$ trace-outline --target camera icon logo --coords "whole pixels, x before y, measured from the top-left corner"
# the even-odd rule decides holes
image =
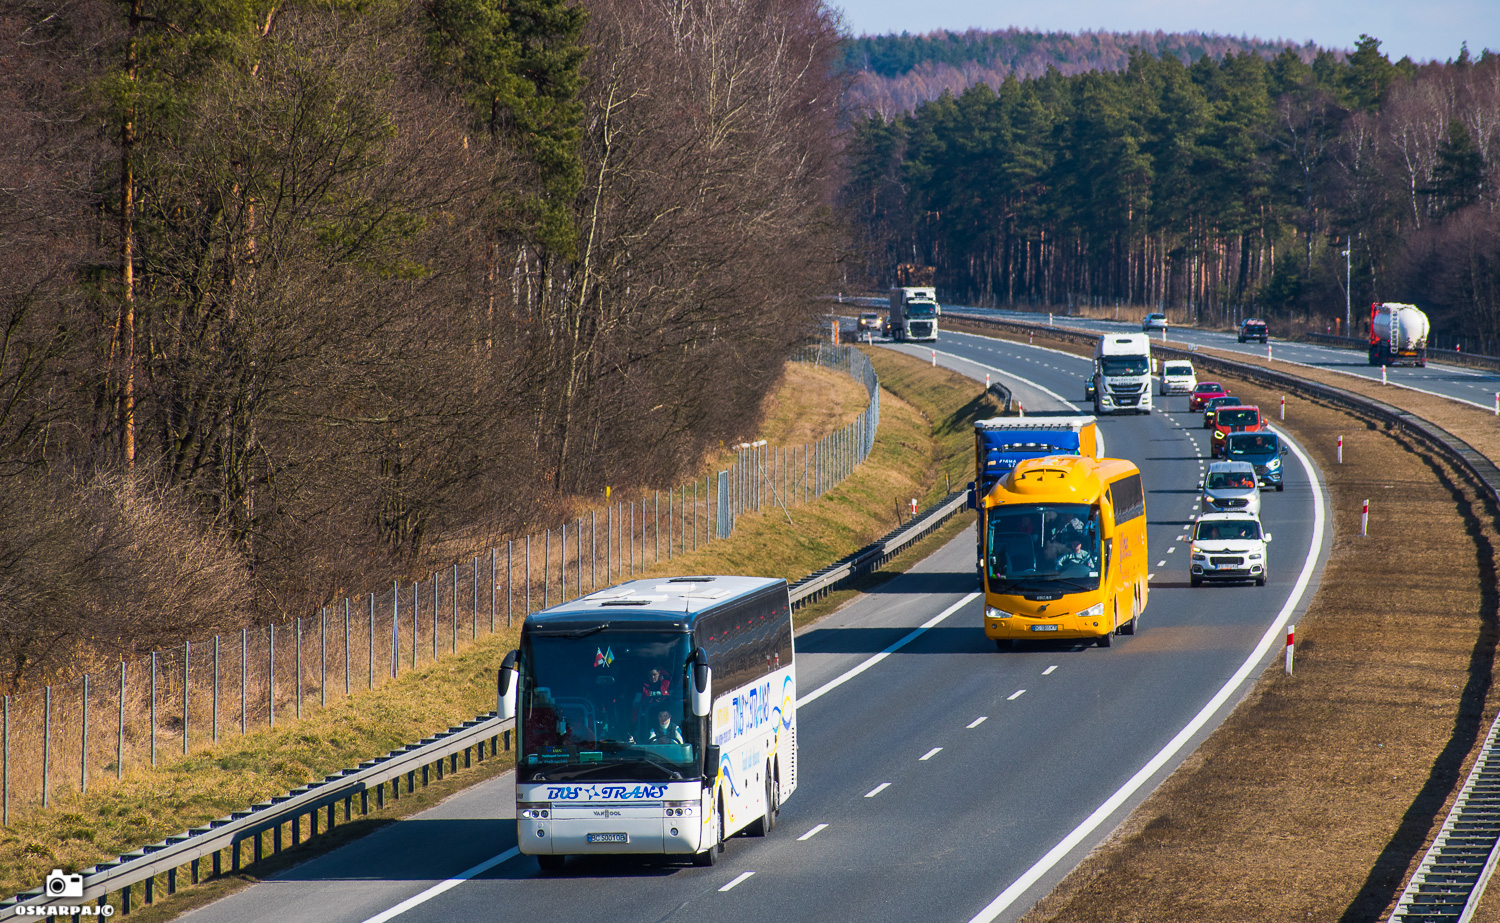
[[[45,892],[48,897],[69,898],[82,898],[84,890],[83,878],[82,874],[68,874],[59,869],[55,869],[45,878]]]

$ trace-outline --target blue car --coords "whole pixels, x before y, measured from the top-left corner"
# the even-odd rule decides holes
[[[1289,450],[1276,434],[1268,431],[1231,433],[1226,436],[1223,458],[1248,462],[1254,465],[1258,487],[1284,491],[1283,474],[1283,459]]]

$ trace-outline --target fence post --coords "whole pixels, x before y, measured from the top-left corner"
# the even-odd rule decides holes
[[[156,744],[157,704],[157,678],[158,656],[157,651],[153,650],[151,656],[150,695],[149,714],[150,730],[149,734],[150,740],[150,762],[153,767],[157,764]]]
[[[351,628],[350,617],[351,600],[346,596],[343,601],[344,615],[344,630],[343,634],[345,694],[350,696],[351,690],[351,679],[350,674],[351,670],[350,655],[350,632]]]
[[[9,760],[10,748],[9,744],[10,716],[10,696],[6,694],[3,698],[3,734],[3,753],[0,753],[0,825],[9,825],[9,797],[10,793],[9,780]]]
[[[597,574],[597,554],[598,550],[597,533],[597,510],[591,508],[591,557],[590,576],[591,592],[598,589]]]
[[[432,650],[432,658],[435,663],[438,657],[438,627],[441,584],[440,572],[434,570],[432,582],[433,586],[432,593],[433,599],[431,638]]]
[[[46,808],[49,804],[50,737],[51,711],[51,686],[45,686],[44,712],[44,728],[42,774],[42,805]]]
[[[450,653],[456,653],[458,629],[458,567],[456,563],[452,565],[452,583],[450,595],[451,635]]]
[[[477,639],[478,591],[479,559],[476,555],[472,561],[471,594],[471,640]]]
[[[248,628],[242,628],[242,654],[241,663],[242,667],[241,686],[241,724],[242,736],[247,733],[248,725]],[[124,678],[122,665],[122,699],[123,697],[123,682]]]
[[[188,754],[189,742],[190,666],[190,641],[184,641],[183,677],[184,681],[182,716],[183,731],[182,744],[183,755]]]
[[[218,739],[219,713],[220,707],[220,670],[221,666],[220,649],[221,642],[219,634],[215,634],[213,641],[214,645],[213,662],[213,680],[211,730],[211,740],[216,743]]]
[[[531,550],[531,534],[528,532],[525,542],[525,553],[524,557],[525,573],[525,605],[527,613],[532,612],[532,582],[531,577],[532,573]]]
[[[391,675],[394,679],[398,675],[399,665],[399,581],[393,581],[393,585],[391,649]]]
[[[88,736],[89,724],[88,720],[89,680],[89,674],[85,673],[82,679],[83,686],[82,693],[81,747],[80,758],[80,789],[82,794],[87,794],[88,768]]]
[[[513,587],[513,540],[507,539],[507,626],[511,627],[513,623],[513,604],[514,600]]]
[[[490,634],[494,633],[496,628],[497,590],[496,586],[497,576],[497,548],[492,546],[491,550],[490,573]]]
[[[415,670],[417,663],[418,640],[420,621],[419,588],[420,582],[414,581],[412,607],[412,619],[413,637],[411,657],[411,667]]]
[[[375,658],[374,652],[375,640],[375,622],[376,618],[375,609],[376,604],[375,595],[372,591],[369,595],[368,667],[368,689],[373,689],[374,662]]]
[[[326,706],[327,654],[326,634],[327,620],[327,607],[320,607],[320,707]]]
[[[302,716],[302,700],[303,696],[302,683],[302,649],[303,631],[302,620],[299,616],[295,621],[294,653],[295,691],[295,717],[300,720]]]
[[[559,557],[560,603],[568,600],[566,580],[567,536],[566,522],[560,526],[560,553]]]
[[[544,547],[543,602],[544,609],[550,606],[550,529],[544,530]]]
[[[122,659],[120,663],[119,676],[119,707],[116,766],[117,770],[117,780],[123,777],[124,722],[126,686],[126,674],[127,670],[126,663]]]
[[[274,687],[275,665],[275,627],[274,623],[268,626],[268,726],[274,729]]]

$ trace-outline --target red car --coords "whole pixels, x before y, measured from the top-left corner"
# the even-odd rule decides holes
[[[1265,428],[1265,422],[1257,407],[1250,405],[1227,405],[1216,409],[1211,437],[1211,457],[1222,457],[1228,434],[1238,432],[1256,432]]]
[[[1213,397],[1223,396],[1229,393],[1219,382],[1211,381],[1205,381],[1197,384],[1193,391],[1189,396],[1189,411],[1202,411],[1204,402]]]

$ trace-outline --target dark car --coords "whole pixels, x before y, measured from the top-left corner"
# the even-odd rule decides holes
[[[1204,418],[1204,429],[1212,429],[1214,425],[1214,418],[1217,408],[1227,406],[1243,406],[1239,398],[1225,394],[1209,398],[1202,403]]]
[[[1241,322],[1238,332],[1238,342],[1243,343],[1250,341],[1257,341],[1261,343],[1266,343],[1268,339],[1268,328],[1265,320],[1251,318]]]
[[[1283,475],[1283,458],[1289,451],[1274,432],[1257,432],[1231,433],[1226,437],[1223,455],[1226,459],[1251,463],[1254,467],[1258,486],[1262,488],[1274,487],[1278,491],[1284,490]]]

